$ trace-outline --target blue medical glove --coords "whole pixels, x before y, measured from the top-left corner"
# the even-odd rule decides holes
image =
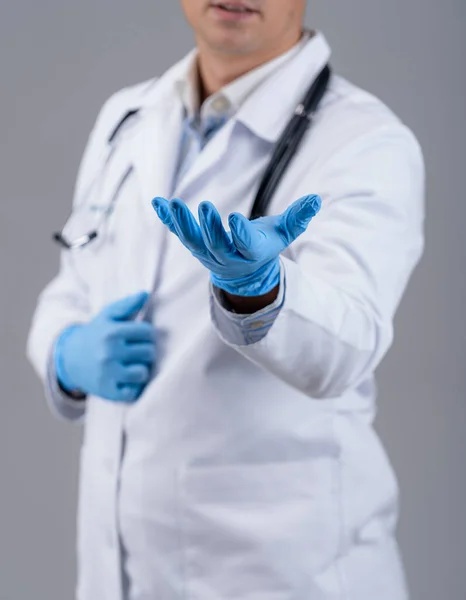
[[[55,348],[55,365],[57,377],[60,384],[67,391],[77,391],[98,396],[116,402],[135,402],[149,380],[151,369],[155,359],[155,339],[153,326],[146,322],[139,322],[131,320],[144,305],[148,297],[147,292],[141,292],[108,305],[92,320],[86,324],[74,325],[64,330],[58,339]]]
[[[278,285],[280,280],[279,254],[286,248],[300,235],[306,230],[311,220],[320,209],[321,201],[320,196],[310,195],[297,200],[282,215],[262,217],[251,221],[239,213],[232,213],[229,217],[230,232],[225,231],[219,213],[211,202],[201,202],[198,210],[199,224],[183,201],[175,199],[170,202],[162,198],[154,198],[152,204],[160,219],[211,273],[211,279],[214,285],[234,295],[243,296],[258,296],[266,294]]]

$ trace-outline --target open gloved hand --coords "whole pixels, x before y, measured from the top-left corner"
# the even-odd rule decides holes
[[[265,295],[279,284],[280,278],[279,254],[306,230],[310,222],[320,209],[321,201],[320,196],[310,195],[293,202],[282,215],[262,217],[251,221],[239,213],[231,213],[228,220],[230,228],[229,233],[224,229],[220,215],[212,203],[203,201],[199,206],[198,212],[199,224],[183,200],[175,199],[171,201],[158,197],[153,199],[152,204],[160,219],[180,240],[184,245],[211,273],[211,280],[215,286],[233,295],[242,296],[258,296]]]

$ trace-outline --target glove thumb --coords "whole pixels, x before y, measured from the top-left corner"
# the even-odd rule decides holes
[[[238,252],[245,258],[249,260],[259,260],[263,254],[263,248],[264,238],[250,220],[240,213],[232,213],[229,217],[229,222],[232,240]]]
[[[118,321],[121,320],[129,320],[141,310],[148,299],[149,295],[146,291],[143,291],[133,295],[126,297],[108,305],[103,309],[101,313],[105,318]]]
[[[283,213],[280,225],[282,231],[289,245],[300,235],[306,230],[311,220],[319,211],[321,207],[321,198],[315,194],[303,197],[296,201]]]

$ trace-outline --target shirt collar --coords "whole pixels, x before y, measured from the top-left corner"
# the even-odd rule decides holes
[[[184,107],[187,117],[192,120],[197,116],[203,121],[221,116],[228,117],[237,112],[256,89],[285,64],[295,58],[308,43],[313,34],[306,30],[304,34],[298,43],[287,52],[249,72],[227,85],[218,92],[207,98],[200,108],[199,103],[199,85],[197,65],[197,53],[193,53],[188,69],[183,76],[175,81],[175,88]]]

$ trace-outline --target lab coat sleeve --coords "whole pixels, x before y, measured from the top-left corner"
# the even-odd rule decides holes
[[[319,189],[301,190],[305,193],[319,193],[323,200],[322,208],[307,230],[281,258],[286,284],[286,291],[283,305],[267,335],[258,342],[250,344],[236,344],[216,316],[215,310],[211,310],[213,323],[223,341],[252,361],[312,398],[330,398],[339,396],[349,389],[356,387],[372,374],[392,343],[394,315],[411,273],[421,257],[423,248],[424,196],[424,163],[419,145],[409,130],[400,124],[395,126],[385,126],[363,135],[346,145],[329,160],[317,178]]]
[[[74,401],[61,391],[56,382],[53,357],[55,342],[62,331],[71,324],[86,322],[91,317],[87,282],[78,275],[74,262],[79,259],[77,253],[63,250],[60,255],[60,266],[58,275],[48,284],[39,297],[27,342],[27,355],[44,385],[47,400],[53,412],[60,417],[74,421],[83,419],[85,411],[85,402]],[[121,110],[119,93],[113,96],[104,104],[89,138],[80,166],[76,182],[73,201],[73,208],[82,200],[83,191],[87,186],[106,149],[108,130]]]

